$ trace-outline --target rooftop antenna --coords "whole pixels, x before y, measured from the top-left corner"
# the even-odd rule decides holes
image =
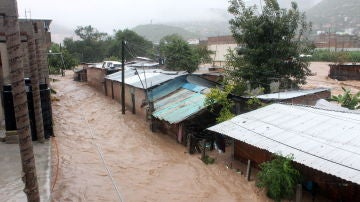
[[[27,16],[28,13],[29,15],[29,19],[31,19],[31,10],[26,10],[25,8],[25,18],[28,19]]]

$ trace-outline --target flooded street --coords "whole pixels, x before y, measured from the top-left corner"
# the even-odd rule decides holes
[[[121,106],[116,102],[89,87],[86,83],[80,83],[72,81],[72,72],[68,72],[65,78],[53,77],[60,80],[52,83],[52,87],[57,91],[56,97],[60,100],[53,102],[53,113],[55,132],[56,137],[52,139],[53,147],[52,155],[53,175],[52,183],[53,189],[52,196],[54,201],[120,201],[119,196],[125,201],[268,201],[265,195],[256,188],[253,181],[248,183],[242,175],[238,174],[233,170],[227,169],[223,163],[218,161],[213,165],[206,165],[200,160],[198,155],[190,155],[186,153],[186,148],[168,136],[160,133],[153,133],[149,131],[148,123],[127,111],[125,116],[121,114]],[[115,187],[118,187],[119,195],[118,195]]]
[[[343,94],[343,90],[342,90],[341,86],[345,87],[346,89],[350,89],[352,93],[356,93],[356,92],[360,91],[360,81],[353,80],[341,81],[329,78],[328,76],[330,68],[329,66],[330,62],[311,62],[309,69],[316,75],[311,76],[307,78],[307,84],[302,87],[308,89],[320,87],[331,88],[331,91],[332,95],[336,95]]]

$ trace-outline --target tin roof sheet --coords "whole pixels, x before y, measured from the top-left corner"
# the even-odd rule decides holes
[[[312,107],[277,104],[273,104],[251,112],[237,116],[234,118],[209,128],[208,129],[231,137],[246,143],[273,153],[280,153],[283,155],[293,154],[296,162],[360,185],[360,114],[356,113],[349,113],[320,109]]]
[[[135,68],[126,67],[128,68],[125,68],[125,82],[126,84],[137,88],[144,89],[148,89],[180,76],[187,74],[186,72],[182,72],[164,71],[160,69],[137,70],[137,72]],[[110,75],[104,78],[115,81],[122,82],[122,78],[121,76],[122,72],[121,71]]]
[[[206,107],[205,102],[206,96],[187,89],[181,88],[172,94],[164,98],[159,100],[154,103],[155,110],[152,115],[157,118],[161,120],[165,120],[171,124],[178,123],[197,113]]]
[[[282,92],[267,94],[255,96],[258,98],[264,100],[284,100],[299,97],[312,94],[321,92],[325,91],[329,91],[331,89],[323,88],[315,88],[317,89],[302,90],[298,90]]]

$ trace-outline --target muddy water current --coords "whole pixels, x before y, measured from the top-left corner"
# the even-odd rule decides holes
[[[52,83],[52,87],[58,92],[55,96],[58,100],[53,102],[53,113],[56,137],[52,141],[53,171],[52,182],[53,188],[52,195],[53,201],[122,201],[141,201],[268,201],[263,192],[259,192],[253,182],[246,182],[243,176],[231,169],[227,169],[222,162],[207,166],[201,162],[198,155],[188,155],[185,147],[177,143],[175,139],[163,134],[150,132],[148,124],[141,118],[127,111],[125,116],[121,114],[121,106],[116,102],[105,96],[100,92],[94,90],[85,83],[72,82],[71,76],[72,72],[67,72],[67,77],[53,77],[60,80]],[[115,187],[119,190],[118,194]]]

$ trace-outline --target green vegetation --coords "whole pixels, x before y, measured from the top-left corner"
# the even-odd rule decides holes
[[[128,50],[125,51],[125,57],[127,60],[137,56],[151,57],[154,55],[153,50],[153,44],[149,41],[140,36],[133,31],[127,29],[123,30],[114,31],[114,36],[109,36],[108,34],[99,32],[99,31],[90,25],[84,27],[80,26],[74,31],[81,40],[75,40],[71,38],[64,38],[64,46],[67,51],[74,57],[76,61],[85,62],[97,62],[102,61],[106,58],[120,58],[121,54],[121,41],[126,39],[127,43]]]
[[[235,86],[231,84],[226,84],[223,89],[217,88],[211,88],[209,93],[207,94],[206,95],[205,105],[207,105],[211,107],[211,111],[213,111],[215,104],[219,105],[222,107],[220,111],[219,115],[216,119],[217,123],[221,123],[222,122],[230,119],[234,117],[235,116],[231,111],[232,107],[234,106],[234,102],[232,100],[228,99],[229,94],[233,92]]]
[[[315,50],[311,58],[311,61],[318,61],[333,62],[337,63],[348,62],[360,62],[360,51],[343,51],[337,52],[326,50]]]
[[[332,96],[331,99],[331,100],[336,101],[343,107],[345,107],[352,110],[356,109],[360,109],[360,90],[359,92],[355,94],[351,94],[350,90],[346,89],[343,87],[342,87],[344,94],[336,96]]]
[[[273,199],[278,202],[282,199],[291,199],[295,193],[295,189],[296,185],[300,182],[300,175],[299,171],[292,167],[292,162],[293,156],[288,156],[284,157],[280,155],[275,155],[273,160],[265,162],[260,165],[261,170],[259,172],[257,176],[257,181],[256,185],[261,188],[266,188],[268,197]]]
[[[64,68],[66,69],[70,69],[77,65],[79,62],[78,60],[71,55],[67,49],[63,48],[61,48],[59,44],[52,43],[50,50],[51,51],[48,56],[49,70],[50,74],[61,74],[60,69]]]
[[[299,12],[296,2],[292,4],[290,9],[280,9],[276,0],[270,0],[266,1],[261,13],[259,14],[255,7],[246,7],[244,1],[240,0],[230,0],[229,12],[234,16],[230,23],[232,33],[238,44],[242,44],[243,48],[236,53],[231,53],[228,57],[228,66],[232,67],[229,72],[230,80],[244,82],[241,80],[249,81],[252,87],[261,86],[265,88],[266,92],[270,91],[271,78],[275,78],[288,81],[289,84],[295,86],[299,84],[304,84],[307,76],[311,74],[306,60],[298,56],[301,54],[310,54],[312,51],[312,47],[305,37],[310,28],[310,24],[306,23],[304,14]]]
[[[184,70],[190,72],[190,73],[196,71],[201,61],[201,59],[198,53],[195,48],[191,46],[184,40],[180,36],[176,35],[170,35],[161,39],[159,47],[160,53],[165,59],[165,64],[168,70],[173,70],[177,70],[175,71]]]
[[[213,158],[207,155],[205,155],[205,157],[201,159],[206,165],[213,164],[215,162],[215,158]]]
[[[158,24],[148,24],[146,25],[139,25],[132,29],[135,32],[139,35],[155,43],[160,41],[160,40],[166,36],[175,34],[180,36],[184,39],[188,40],[189,39],[196,39],[200,37],[200,36],[196,34],[179,27],[166,25]]]

